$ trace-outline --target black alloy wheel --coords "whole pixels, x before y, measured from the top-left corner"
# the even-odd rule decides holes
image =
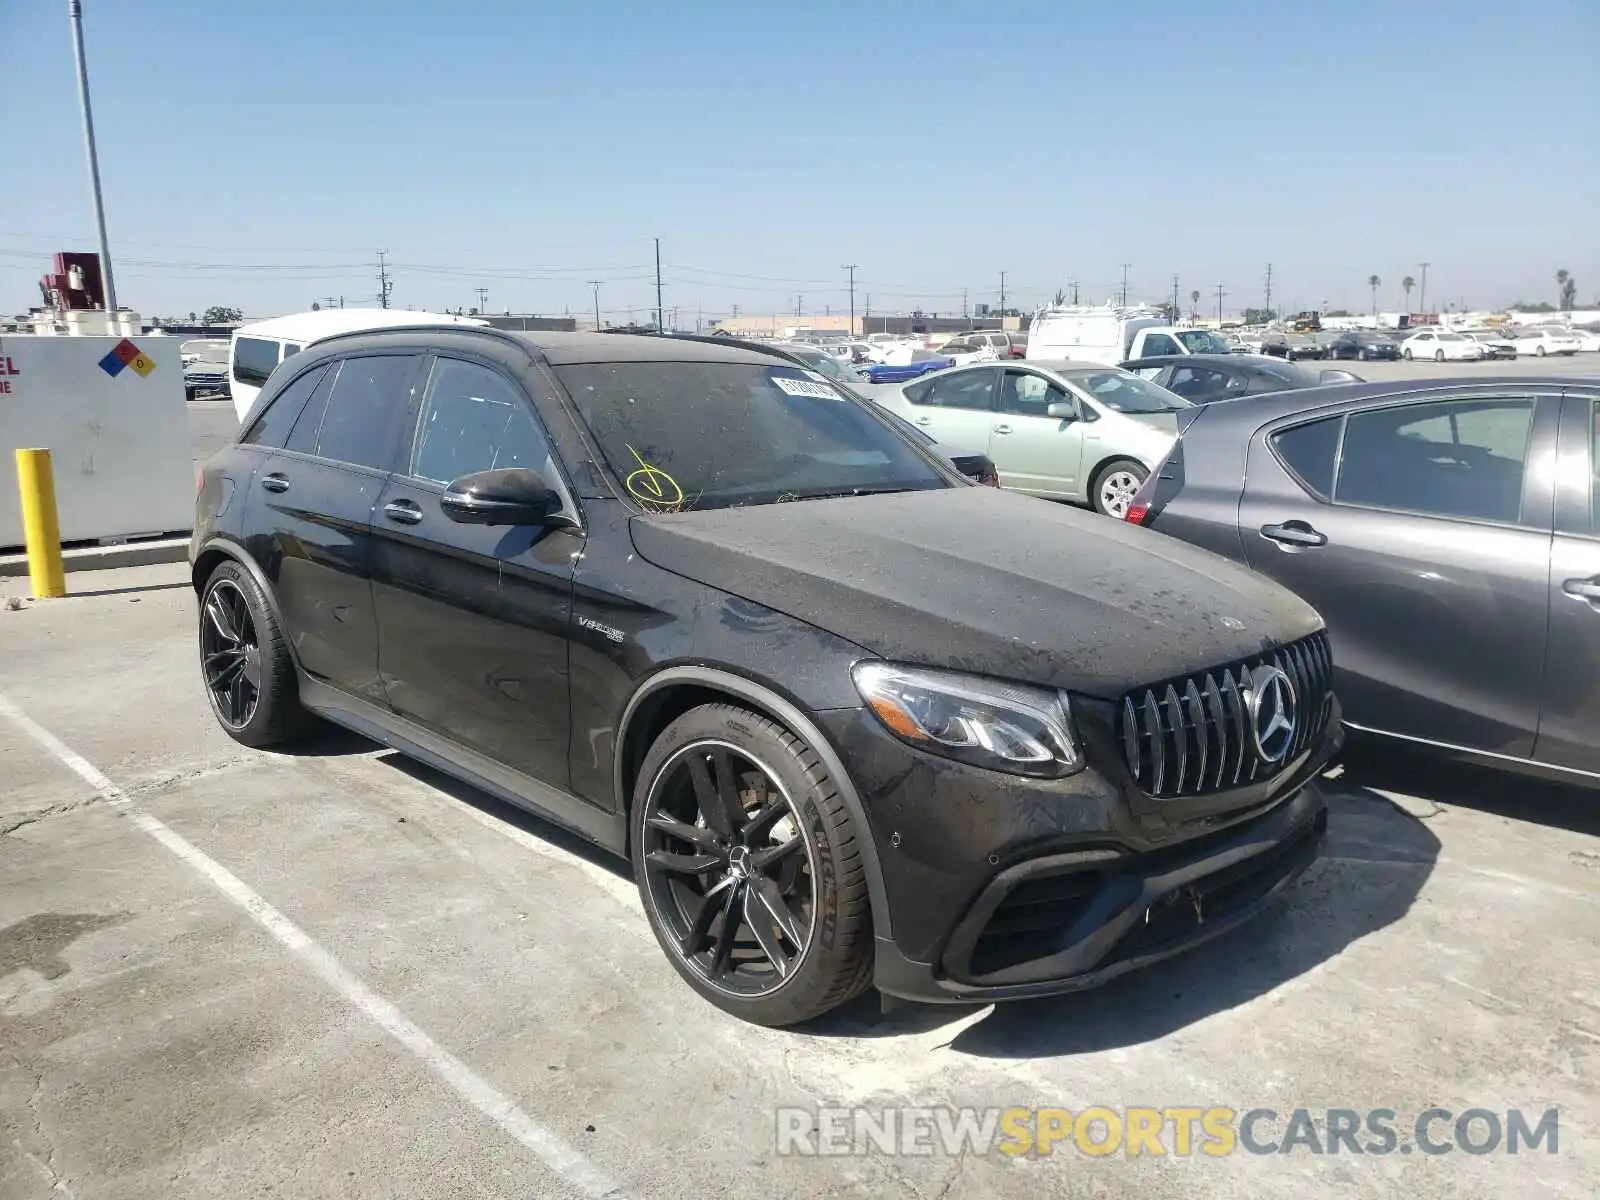
[[[231,578],[218,578],[212,584],[204,597],[200,638],[203,673],[213,709],[220,722],[231,732],[243,730],[255,715],[261,698],[261,649],[250,607],[238,584]]]
[[[813,936],[817,872],[814,850],[803,833],[798,813],[771,767],[730,743],[705,739],[678,749],[659,771],[647,801],[641,850],[648,895],[683,961],[710,987],[731,996],[758,997],[780,988],[805,958]]]

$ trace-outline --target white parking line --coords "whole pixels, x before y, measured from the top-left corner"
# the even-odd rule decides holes
[[[423,1063],[440,1080],[584,1195],[612,1200],[625,1196],[621,1186],[553,1131],[533,1119],[511,1099],[436,1042],[389,1001],[371,989],[314,940],[235,875],[155,817],[134,808],[128,814],[136,824],[248,913],[250,917],[337,993]],[[0,694],[0,713],[96,790],[110,804],[126,805],[129,797],[92,764]]]

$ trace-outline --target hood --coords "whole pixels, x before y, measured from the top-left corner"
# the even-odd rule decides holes
[[[1132,687],[1230,663],[1311,633],[1322,626],[1317,614],[1295,595],[1218,556],[1136,526],[996,489],[973,487],[635,517],[630,526],[636,550],[646,561],[732,595],[755,602],[847,639],[882,658],[1052,686],[1113,701]]]

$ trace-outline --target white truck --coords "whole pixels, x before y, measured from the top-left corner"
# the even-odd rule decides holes
[[[1044,360],[1066,359],[1114,365],[1143,357],[1204,353],[1229,354],[1233,348],[1213,330],[1173,327],[1160,310],[1144,307],[1096,306],[1070,306],[1043,310],[1035,316],[1029,331],[1027,359]]]

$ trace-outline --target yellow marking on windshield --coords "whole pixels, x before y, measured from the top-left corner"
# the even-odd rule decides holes
[[[632,445],[625,446],[639,464],[639,469],[629,474],[624,483],[630,494],[643,503],[669,509],[684,504],[685,496],[680,486],[671,475],[646,462]]]

